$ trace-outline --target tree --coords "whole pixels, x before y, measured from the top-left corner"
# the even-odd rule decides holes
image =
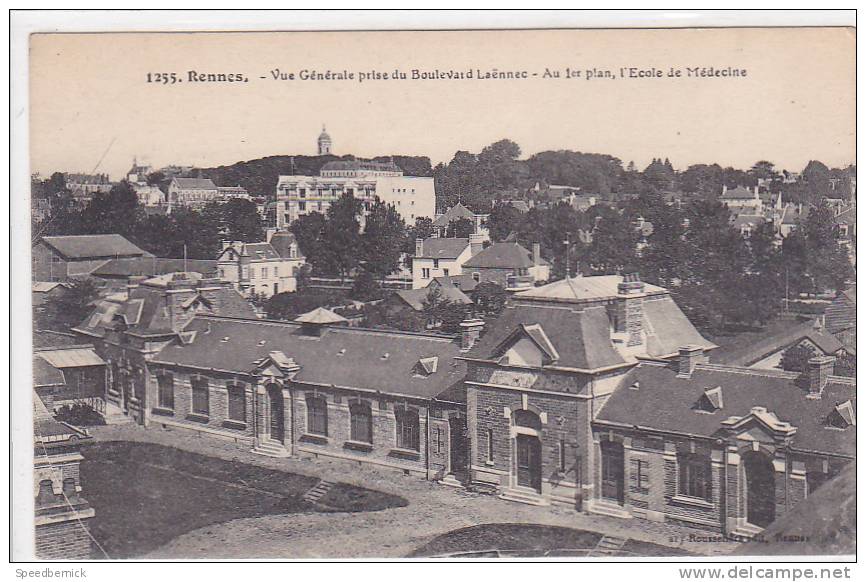
[[[337,274],[342,278],[348,276],[360,263],[362,256],[362,241],[360,233],[360,218],[363,208],[363,203],[352,195],[345,192],[342,197],[331,204],[328,209],[324,226],[322,239],[324,243],[323,254],[330,258],[325,262],[331,274]]]
[[[501,312],[505,305],[508,295],[504,288],[497,284],[492,282],[483,282],[476,286],[471,293],[471,298],[481,312],[490,316],[496,316]]]
[[[520,211],[508,204],[497,204],[492,210],[488,218],[488,228],[492,239],[497,242],[503,241],[508,235],[517,230],[522,218]]]
[[[47,329],[66,332],[78,325],[93,311],[93,304],[99,297],[99,289],[93,279],[86,279],[70,280],[66,282],[66,288],[55,298],[50,299],[43,304],[44,312],[38,313],[36,325],[41,329]]]
[[[393,205],[384,203],[377,198],[365,218],[364,231],[360,236],[361,242],[362,259],[364,264],[364,271],[380,279],[395,271],[399,268],[400,257],[406,243],[406,227],[404,221]]]
[[[755,163],[748,172],[752,176],[756,179],[771,180],[775,180],[778,176],[778,174],[773,163],[765,160],[762,160]]]
[[[446,230],[446,238],[467,238],[474,233],[475,225],[471,219],[464,217],[463,217],[450,221]]]
[[[204,209],[213,213],[225,240],[248,242],[248,243],[265,241],[265,231],[263,221],[255,204],[249,200],[238,198],[222,203],[209,205]]]
[[[783,352],[781,360],[777,367],[782,370],[801,373],[805,373],[808,369],[808,360],[816,355],[810,348],[800,344],[787,349]]]
[[[837,357],[834,367],[834,375],[847,377],[856,378],[856,357],[846,352],[843,353],[843,354]]]
[[[326,216],[317,212],[313,212],[301,216],[290,225],[290,231],[294,234],[302,254],[306,257],[306,261],[317,273],[327,273],[331,258],[327,251],[324,240]]]
[[[382,292],[375,274],[365,269],[361,269],[358,273],[354,280],[351,292],[351,297],[358,301],[367,301],[381,298]]]
[[[137,194],[128,182],[124,181],[112,187],[108,193],[96,193],[81,213],[81,234],[119,234],[127,238],[134,239],[138,224],[144,219],[144,211],[139,203]]]
[[[637,264],[637,256],[636,247],[639,237],[637,230],[626,215],[610,208],[599,221],[594,231],[592,240],[583,258],[588,264],[590,271],[595,274],[614,274],[634,271]]]
[[[812,207],[802,226],[806,249],[806,270],[811,280],[813,292],[823,292],[827,290],[837,290],[843,288],[847,280],[853,277],[853,269],[848,258],[847,253],[838,242],[837,235],[837,227],[834,220],[833,212],[827,203],[823,202]]]

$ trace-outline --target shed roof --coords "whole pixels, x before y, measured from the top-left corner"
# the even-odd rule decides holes
[[[142,256],[149,254],[144,251],[119,234],[99,234],[97,235],[82,235],[48,236],[42,237],[41,241],[67,259],[80,259]]]

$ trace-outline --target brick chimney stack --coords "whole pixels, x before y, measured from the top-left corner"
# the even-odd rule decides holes
[[[415,257],[419,257],[423,256],[424,239],[420,238],[416,238],[416,240]]]
[[[677,377],[686,378],[690,378],[695,369],[696,365],[703,360],[703,348],[696,345],[687,345],[679,348],[679,354],[676,361]]]
[[[618,283],[617,290],[618,294],[614,304],[614,332],[619,333],[628,333],[628,338],[626,345],[630,347],[640,345],[643,341],[643,297],[645,286],[636,272],[624,276],[622,282]]]
[[[481,331],[484,325],[484,321],[481,319],[467,319],[460,323],[461,333],[461,351],[464,352],[469,351],[479,339]]]
[[[537,266],[541,264],[541,256],[540,243],[536,242],[532,246],[532,256],[533,266]]]
[[[828,378],[832,373],[836,358],[833,356],[818,356],[809,359],[807,372],[808,376],[809,397],[820,398],[821,394],[826,386]]]

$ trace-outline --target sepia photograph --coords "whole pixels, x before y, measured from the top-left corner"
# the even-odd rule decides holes
[[[856,28],[851,26],[581,27],[572,15],[562,26],[512,27],[341,30],[337,23],[299,31],[288,14],[274,14],[268,29],[233,29],[231,12],[223,12],[218,30],[205,27],[33,29],[26,38],[23,160],[10,202],[20,218],[20,330],[13,349],[13,430],[25,447],[9,461],[24,485],[15,491],[27,525],[12,529],[13,556],[25,561],[363,560],[508,561],[733,560],[745,569],[762,560],[856,559]],[[679,577],[733,577],[726,568]]]

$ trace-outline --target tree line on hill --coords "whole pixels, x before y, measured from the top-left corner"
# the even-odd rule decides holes
[[[680,193],[689,198],[716,199],[724,188],[755,187],[760,179],[773,192],[782,192],[783,200],[795,203],[815,203],[828,196],[849,198],[856,172],[853,166],[832,169],[819,161],[810,161],[795,180],[786,180],[786,173],[771,162],[762,159],[746,170],[712,164],[694,164],[679,173],[668,159],[655,158],[641,172],[632,161],[625,166],[621,160],[611,155],[564,150],[538,152],[523,161],[519,145],[507,138],[485,147],[477,154],[461,150],[455,153],[450,162],[437,164],[433,171],[436,182],[437,207],[444,210],[460,201],[475,212],[486,213],[491,211],[497,200],[519,198],[545,202],[545,187],[549,185],[567,186],[609,201],[616,201],[646,193]]]
[[[254,203],[243,199],[234,199],[224,203],[209,203],[199,210],[182,207],[174,208],[170,214],[150,214],[139,202],[137,195],[131,185],[124,181],[112,187],[109,192],[96,194],[82,207],[77,204],[63,181],[63,174],[57,173],[38,186],[50,194],[51,213],[42,220],[34,220],[32,227],[32,238],[50,235],[120,234],[143,249],[159,257],[179,258],[185,256],[194,259],[215,259],[221,248],[221,240],[234,240],[248,242],[259,242],[265,239],[264,223]]]

